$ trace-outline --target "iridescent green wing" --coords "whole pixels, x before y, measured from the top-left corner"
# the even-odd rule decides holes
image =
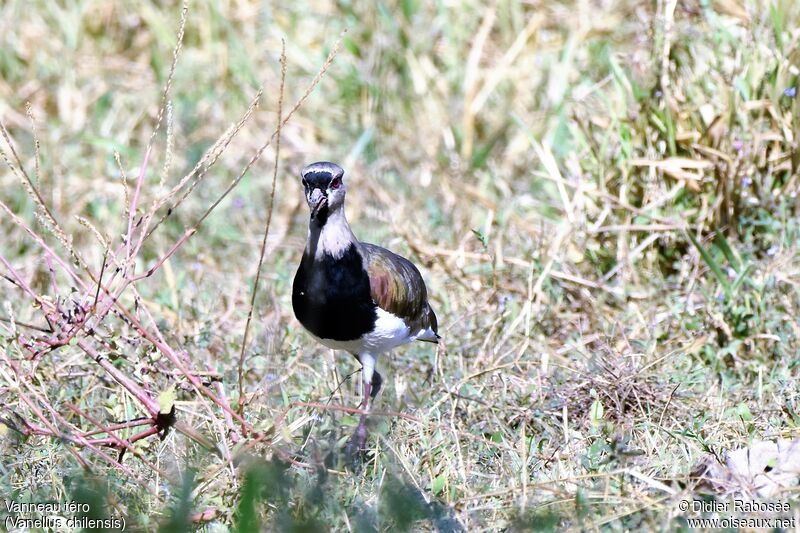
[[[435,333],[437,329],[436,318],[428,304],[426,286],[418,269],[408,260],[386,249],[367,243],[362,243],[362,249],[369,278],[372,298],[380,308],[403,319],[415,334],[420,330],[429,328]]]

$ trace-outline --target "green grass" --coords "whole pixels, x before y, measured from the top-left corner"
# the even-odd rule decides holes
[[[265,437],[256,443],[168,359],[119,318],[110,318],[97,349],[154,397],[174,384],[178,421],[213,443],[214,454],[180,430],[138,441],[120,467],[90,449],[51,437],[21,435],[11,428],[61,415],[60,431],[92,431],[97,427],[70,404],[105,425],[145,415],[138,402],[76,346],[66,345],[32,363],[22,341],[30,331],[0,321],[0,492],[18,502],[88,500],[97,516],[124,516],[133,530],[401,530],[670,530],[687,524],[678,502],[702,496],[690,474],[703,459],[762,440],[798,437],[798,315],[800,311],[797,143],[796,38],[800,4],[749,0],[682,3],[670,14],[665,2],[497,2],[300,3],[291,7],[201,0],[192,3],[170,97],[172,114],[156,136],[140,203],[141,213],[185,175],[229,126],[237,122],[261,86],[260,106],[194,190],[144,244],[136,268],[141,274],[204,214],[276,128],[281,40],[285,38],[287,66],[283,115],[301,97],[344,29],[341,49],[317,88],[283,129],[272,221],[244,366],[245,420]],[[176,40],[180,4],[96,2],[7,2],[0,7],[0,115],[28,172],[35,172],[34,133],[25,110],[30,101],[41,151],[36,187],[88,265],[97,273],[105,250],[76,217],[84,217],[116,244],[128,229],[117,151],[132,188],[156,119]],[[357,472],[347,466],[342,448],[357,419],[340,409],[360,402],[353,358],[321,348],[302,329],[291,314],[291,282],[305,240],[307,215],[297,173],[304,164],[321,159],[337,160],[347,171],[349,219],[357,235],[411,257],[426,277],[444,343],[409,345],[379,363],[387,385],[375,405],[369,459]],[[274,154],[270,147],[231,193],[162,268],[122,296],[122,306],[149,310],[167,343],[215,394],[237,407],[239,357],[272,182]],[[42,251],[8,216],[0,218],[0,253],[40,294],[70,298],[70,282],[59,273],[55,295]],[[70,255],[35,214],[37,205],[5,164],[0,169],[0,198],[64,259]],[[0,317],[42,325],[41,315],[21,289],[0,277]],[[797,502],[795,488],[773,497]]]

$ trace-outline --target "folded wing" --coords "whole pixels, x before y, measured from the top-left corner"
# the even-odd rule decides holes
[[[401,318],[409,327],[418,340],[438,342],[438,326],[436,317],[428,302],[426,285],[418,269],[408,260],[381,247],[367,243],[361,243],[366,267],[369,277],[372,298],[380,308]]]

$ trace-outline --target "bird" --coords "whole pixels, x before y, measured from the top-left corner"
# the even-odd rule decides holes
[[[347,445],[348,453],[364,452],[368,434],[366,424],[371,399],[376,398],[384,380],[376,368],[378,358],[399,346],[416,340],[439,344],[437,318],[428,300],[428,291],[420,271],[411,261],[382,247],[357,240],[345,215],[346,186],[343,180],[345,171],[333,162],[319,161],[308,165],[299,173],[310,213],[307,241],[293,282],[292,304],[295,317],[314,339],[328,348],[350,352],[361,364],[362,386],[361,416],[355,432]]]

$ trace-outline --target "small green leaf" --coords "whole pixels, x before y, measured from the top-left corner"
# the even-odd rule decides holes
[[[734,253],[727,240],[721,232],[716,234],[714,241],[714,246],[720,250],[726,258],[731,266],[737,273],[741,272],[742,266],[740,262]]]
[[[350,415],[343,415],[340,421],[343,425],[349,427],[353,427],[357,426],[358,422],[358,418],[354,416]]]
[[[748,406],[744,403],[740,403],[736,408],[736,413],[737,417],[744,421],[751,421],[753,417],[751,412]]]
[[[169,387],[160,393],[158,397],[159,409],[159,414],[169,414],[172,410],[174,403],[176,399],[175,386],[171,384]]]
[[[472,231],[482,244],[485,249],[488,245],[488,240],[486,236],[484,235],[482,231],[473,228],[471,231]]]
[[[576,492],[575,497],[575,506],[579,517],[584,518],[587,516],[591,508],[590,505],[589,500],[584,490],[579,488]]]
[[[711,255],[702,245],[690,231],[687,231],[686,234],[694,246],[696,247],[702,258],[711,270],[723,288],[727,299],[730,299],[732,295],[731,288],[727,278],[723,273],[719,265]]]
[[[431,485],[431,489],[432,493],[436,495],[440,494],[443,490],[445,486],[446,482],[446,478],[442,473],[432,480]]]
[[[595,399],[592,404],[590,408],[590,423],[594,426],[598,425],[602,422],[604,413],[604,409],[602,403],[599,399]]]

